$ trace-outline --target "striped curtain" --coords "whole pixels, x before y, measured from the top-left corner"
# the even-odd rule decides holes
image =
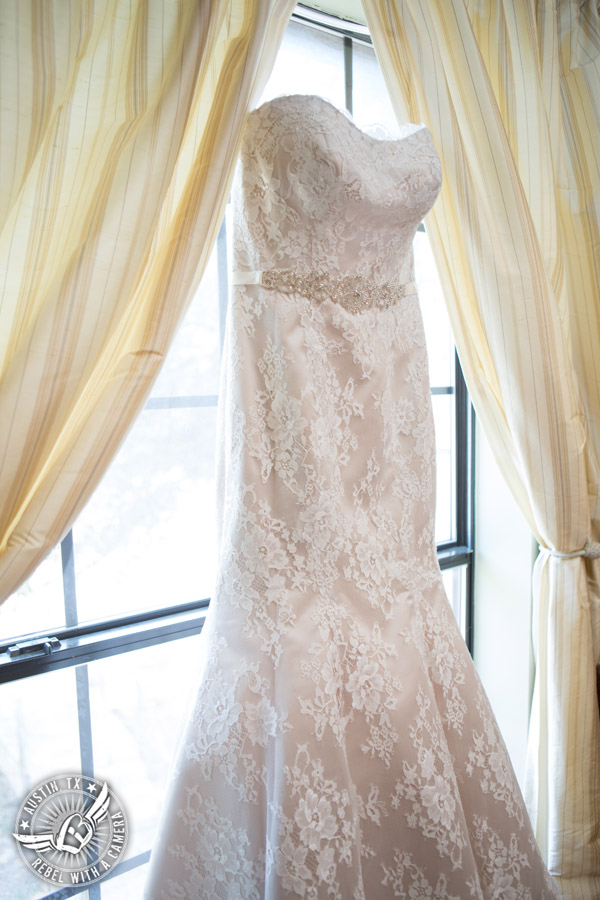
[[[295,0],[54,0],[3,0],[0,10],[0,601],[15,590],[63,535],[93,491],[146,398],[211,251],[225,207],[244,120],[271,68]]]
[[[599,640],[600,563],[596,560],[600,530],[600,30],[597,3],[558,0],[362,0],[376,49],[399,120],[424,121],[433,133],[443,164],[444,187],[428,223],[463,369],[478,414],[505,477],[542,548],[533,576],[536,682],[530,729],[527,799],[538,840],[565,899],[590,900],[600,897],[600,734],[596,687]]]

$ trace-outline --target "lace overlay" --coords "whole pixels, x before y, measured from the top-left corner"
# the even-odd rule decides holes
[[[153,853],[146,896],[152,900],[389,900],[508,900],[548,900],[557,896],[537,850],[504,745],[443,590],[434,541],[434,436],[423,328],[413,283],[412,237],[440,188],[440,164],[427,129],[418,129],[399,141],[379,141],[361,132],[346,117],[318,97],[284,97],[264,105],[249,116],[237,181],[234,246],[236,278],[229,313],[222,384],[219,457],[220,561],[218,578],[203,636],[199,695],[183,739]]]

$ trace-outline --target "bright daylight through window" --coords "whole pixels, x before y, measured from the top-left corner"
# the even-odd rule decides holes
[[[145,407],[99,487],[71,531],[21,589],[0,608],[0,685],[3,726],[0,736],[2,819],[0,896],[16,900],[58,897],[52,888],[25,869],[9,836],[17,809],[27,791],[53,771],[83,771],[109,777],[129,815],[131,831],[126,860],[114,876],[88,888],[89,900],[139,897],[169,765],[198,667],[197,643],[215,572],[216,547],[213,473],[220,358],[227,301],[228,228],[225,221],[201,285]],[[464,635],[469,638],[471,576],[471,415],[427,235],[421,227],[414,242],[417,284],[426,328],[437,442],[437,499],[436,536],[447,592]],[[381,137],[399,134],[367,30],[354,25],[335,31],[325,16],[307,24],[300,8],[288,28],[263,100],[282,94],[319,93],[342,109],[348,108],[359,126]],[[60,639],[60,650],[44,655],[18,649],[29,634]]]

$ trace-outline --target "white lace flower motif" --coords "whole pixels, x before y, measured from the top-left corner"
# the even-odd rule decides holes
[[[246,716],[246,729],[249,737],[253,745],[259,745],[265,748],[269,736],[273,736],[276,730],[277,720],[276,710],[268,702],[263,696],[256,702],[246,702],[244,709]]]
[[[300,799],[299,805],[295,815],[295,820],[300,830],[300,838],[303,844],[313,851],[319,850],[322,839],[332,839],[337,834],[337,825],[331,809],[331,805],[327,799],[323,797],[319,798],[315,792],[309,789],[304,797]]]
[[[317,877],[319,880],[326,883],[330,881],[335,872],[335,855],[334,848],[330,846],[325,846],[320,851],[318,856]]]
[[[303,431],[307,426],[307,420],[300,415],[301,410],[300,403],[296,398],[290,396],[282,391],[276,391],[272,401],[271,408],[266,417],[266,423],[270,430],[273,442],[279,451],[288,452],[292,450],[296,441],[300,439]]]
[[[280,248],[281,254],[293,259],[297,259],[304,255],[308,248],[309,242],[308,234],[304,231],[290,229],[286,235],[284,235]]]
[[[334,463],[338,461],[338,448],[342,440],[341,419],[334,408],[330,406],[322,411],[320,415],[311,422],[310,430],[311,446],[316,457]]]
[[[282,886],[285,891],[290,890],[303,897],[306,892],[307,883],[311,878],[311,872],[305,864],[307,853],[306,847],[295,843],[287,836],[276,851],[277,871],[282,880]]]
[[[226,883],[239,871],[239,862],[233,835],[206,825],[201,832],[199,844],[200,854],[207,873],[215,878],[217,882]]]
[[[280,540],[278,536],[263,529],[257,527],[247,532],[241,544],[241,550],[249,570],[266,580],[271,570],[282,570],[287,565],[287,557]]]
[[[451,686],[456,673],[452,665],[454,660],[453,655],[453,650],[447,637],[445,636],[441,637],[436,635],[434,639],[435,641],[433,650],[435,654],[435,674],[439,683],[447,689]]]
[[[512,875],[498,869],[494,872],[489,894],[490,900],[518,900],[519,896],[519,892],[515,888]]]
[[[510,772],[506,763],[506,758],[502,752],[498,749],[491,752],[489,756],[489,764],[490,768],[494,774],[498,784],[503,787],[510,785],[512,780],[510,776]]]
[[[359,710],[365,709],[368,713],[375,713],[381,705],[381,692],[384,688],[384,681],[376,661],[368,659],[366,655],[360,655],[356,667],[349,678],[346,685],[347,689],[352,695],[353,707]]]
[[[226,742],[231,728],[238,720],[242,711],[242,707],[235,699],[234,685],[226,686],[219,680],[214,680],[207,686],[201,705],[203,725],[209,744],[221,745]]]
[[[423,778],[428,779],[432,778],[435,773],[436,756],[431,748],[426,747],[419,750],[419,761]]]
[[[326,657],[321,666],[321,674],[324,684],[324,692],[328,697],[336,696],[342,687],[341,671],[338,653],[336,645],[332,643],[328,645],[326,652]]]
[[[286,582],[285,577],[280,574],[276,574],[270,573],[263,593],[267,603],[276,603],[280,601],[285,592]],[[282,624],[286,621],[289,621],[289,617],[286,614],[282,603],[279,610],[280,615],[279,620]]]
[[[386,561],[381,546],[375,537],[371,534],[366,536],[365,540],[358,542],[356,546],[356,556],[363,574],[378,585],[383,584],[386,574]]]
[[[222,583],[223,588],[231,592],[233,596],[239,600],[242,600],[252,588],[254,578],[254,574],[247,566],[241,567],[236,560],[233,560],[223,574]]]
[[[335,503],[332,497],[322,493],[317,496],[314,501],[306,505],[305,509],[300,512],[299,521],[303,534],[313,547],[320,552],[326,551],[331,545],[332,532],[339,523],[339,514]]]
[[[227,886],[226,900],[247,900],[247,896],[242,890],[242,886],[237,882],[230,882]]]
[[[451,790],[450,783],[437,774],[433,784],[426,785],[423,789],[422,796],[422,800],[429,817],[434,823],[438,823],[446,828],[450,828],[452,824],[456,806],[456,802]]]

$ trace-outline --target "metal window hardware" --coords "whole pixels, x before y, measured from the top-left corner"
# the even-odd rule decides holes
[[[8,647],[7,653],[10,658],[14,658],[20,656],[47,655],[60,648],[61,642],[55,637],[43,637],[34,640],[17,643]]]

